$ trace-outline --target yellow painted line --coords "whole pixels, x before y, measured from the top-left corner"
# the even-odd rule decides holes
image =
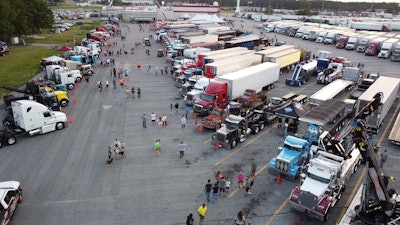
[[[217,167],[225,161],[237,153],[243,150],[243,149],[251,144],[267,133],[272,130],[275,126],[273,126],[268,129],[261,133],[260,133],[251,140],[247,142],[243,145],[242,145],[232,152],[230,153],[226,156],[217,162],[215,163],[213,167],[215,168]]]
[[[336,222],[336,224],[339,224],[348,208],[354,198],[355,193],[357,192],[360,186],[365,174],[366,168],[364,167],[362,174],[357,181],[355,186],[354,187],[349,197],[340,213],[338,218]]]
[[[262,172],[269,166],[269,163],[267,163],[267,164],[262,167],[262,168],[257,171],[256,171],[255,175],[256,177]],[[241,189],[238,187],[233,191],[226,197],[231,198]]]
[[[208,144],[212,139],[210,138],[205,141],[204,140],[204,144]]]
[[[286,199],[273,214],[266,223],[265,225],[270,225],[273,221],[275,219],[276,215],[278,215],[283,208],[288,203],[289,199],[290,198],[286,198]]]

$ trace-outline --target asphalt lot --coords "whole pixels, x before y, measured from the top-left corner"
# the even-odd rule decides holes
[[[242,209],[249,223],[256,224],[293,224],[297,218],[300,224],[321,224],[316,221],[290,209],[287,203],[287,197],[297,183],[284,180],[279,185],[275,183],[275,177],[269,174],[265,168],[271,158],[276,155],[278,146],[283,139],[284,131],[273,126],[267,128],[256,136],[252,136],[233,150],[220,149],[216,151],[209,141],[213,132],[205,130],[201,133],[193,124],[192,116],[189,116],[187,127],[181,128],[179,118],[183,113],[185,107],[182,100],[177,100],[178,90],[170,76],[155,75],[154,69],[165,65],[165,59],[156,57],[157,50],[162,45],[153,41],[151,47],[137,47],[135,55],[130,54],[115,58],[117,68],[129,69],[127,85],[142,88],[142,98],[127,99],[123,88],[118,85],[114,90],[109,72],[111,67],[97,67],[95,76],[91,77],[89,83],[83,82],[70,97],[76,97],[76,104],[72,103],[66,109],[67,115],[74,120],[66,129],[41,136],[29,137],[19,137],[17,145],[2,148],[0,171],[3,176],[2,180],[21,180],[24,191],[24,200],[14,216],[12,224],[70,225],[74,224],[87,225],[133,224],[138,225],[163,224],[167,225],[184,224],[187,215],[193,212],[198,223],[197,209],[204,201],[203,188],[208,179],[214,180],[214,174],[219,170],[232,180],[231,192],[232,196],[219,199],[216,203],[208,203],[207,224],[231,224],[238,211]],[[350,59],[353,63],[364,62],[366,72],[379,72],[383,75],[400,77],[397,72],[399,64],[374,57],[367,57],[358,53],[335,49],[333,46],[325,46],[276,34],[277,40],[286,40],[288,44],[304,47],[315,53],[320,49],[327,50]],[[245,197],[242,189],[237,192],[236,175],[241,169],[249,175],[252,156],[257,158],[258,168],[257,176],[251,196]],[[400,156],[397,152],[398,147],[391,145],[387,140],[388,132],[383,129],[375,140],[381,145],[381,149],[387,149],[390,155],[385,167],[386,173],[399,177],[399,171],[395,165]],[[269,91],[271,96],[281,96],[291,91],[310,95],[322,87],[313,80],[300,88],[285,86],[284,79],[291,74],[283,74],[273,90]],[[114,167],[107,167],[105,163],[107,157],[106,148],[115,141],[115,137],[127,143],[127,158],[114,161]],[[325,224],[335,224],[363,170],[359,170],[351,181],[341,201],[332,209],[330,220]],[[129,25],[130,33],[125,26],[122,31],[127,33],[127,39],[124,43],[129,53],[134,43],[151,34],[145,26],[145,32],[138,32],[138,25]],[[165,113],[168,117],[168,126],[160,129],[151,125],[150,116],[151,111],[160,116]],[[183,159],[179,159],[176,146],[180,140],[186,141],[188,147]],[[257,31],[253,27],[256,23],[249,20],[234,18],[237,27],[242,22],[247,29]],[[169,105],[177,101],[180,103],[179,113],[174,115],[169,115]],[[153,144],[156,139],[160,139],[163,147],[160,157],[154,152]],[[110,87],[102,92],[98,91],[96,81],[110,81]],[[385,121],[384,127],[390,129],[390,122],[396,108],[393,108]],[[144,112],[148,116],[147,128],[143,129],[140,117]],[[113,38],[119,44],[115,51],[123,46],[121,38]],[[142,69],[138,70],[135,65],[137,60],[142,61]],[[149,63],[152,67],[152,72],[146,72]],[[150,56],[145,55],[145,49],[150,49]],[[399,187],[397,179],[392,185]],[[275,33],[269,36],[275,38]]]

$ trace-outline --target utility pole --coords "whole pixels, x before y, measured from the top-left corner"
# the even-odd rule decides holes
[[[320,14],[319,27],[321,26],[322,16],[322,14],[324,10],[324,0],[322,0],[322,8]]]

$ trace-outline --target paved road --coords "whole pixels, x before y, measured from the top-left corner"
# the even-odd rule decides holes
[[[178,91],[171,76],[155,76],[154,68],[165,65],[165,60],[154,55],[161,44],[154,43],[150,48],[151,55],[147,56],[143,47],[136,48],[136,54],[116,58],[116,67],[129,69],[128,86],[141,87],[143,96],[139,99],[126,98],[123,87],[113,89],[109,72],[110,67],[97,68],[89,83],[84,82],[75,90],[76,103],[66,107],[67,115],[73,119],[73,123],[63,130],[40,136],[19,138],[17,145],[2,148],[0,171],[4,180],[21,180],[24,190],[24,201],[19,207],[12,224],[68,225],[73,224],[91,225],[128,224],[142,225],[157,224],[183,224],[188,214],[193,213],[197,222],[196,210],[204,201],[203,188],[208,178],[214,180],[213,175],[219,170],[227,177],[232,178],[232,197],[219,199],[217,203],[208,203],[207,224],[230,224],[236,213],[241,209],[252,224],[293,224],[297,217],[301,224],[318,224],[320,223],[291,210],[285,202],[290,192],[296,184],[285,180],[279,185],[274,182],[275,177],[270,175],[265,168],[269,161],[275,154],[284,134],[283,130],[268,126],[263,132],[237,147],[234,151],[221,149],[217,152],[209,142],[212,132],[206,130],[201,133],[192,125],[193,120],[190,115],[187,128],[181,129],[179,118],[184,109],[183,101],[176,99]],[[356,53],[336,50],[331,46],[316,45],[312,43],[277,35],[278,39],[287,39],[295,44],[316,51],[319,47],[347,57],[354,62],[365,61],[365,70],[373,72],[378,71],[392,75],[398,65],[393,63],[375,58],[369,58]],[[258,171],[252,196],[245,197],[242,189],[236,192],[236,175],[241,169],[249,175],[251,157],[257,157]],[[127,142],[127,159],[115,160],[113,168],[105,165],[107,145],[113,144],[115,137]],[[285,86],[283,81],[288,75],[283,74],[275,89],[271,91],[271,96],[280,96],[294,90],[309,95],[322,87],[312,82],[299,88]],[[129,25],[130,33],[125,26],[122,31],[127,33],[126,48],[130,49],[135,41],[140,41],[149,35],[146,27],[145,32],[138,32],[138,25]],[[387,148],[391,155],[385,166],[389,174],[398,175],[399,171],[393,168],[395,164],[396,147],[391,146],[383,137],[382,147]],[[361,171],[359,171],[345,193],[344,198],[332,211],[331,220],[326,224],[334,224]],[[168,115],[168,126],[160,129],[151,125],[149,116],[151,112]],[[184,158],[180,160],[176,148],[180,140],[186,140],[188,147]],[[152,147],[155,139],[160,139],[163,146],[161,155],[157,156]],[[169,115],[169,105],[177,101],[180,103],[179,114]],[[96,81],[110,81],[111,87],[99,93]],[[148,128],[142,128],[140,116],[145,112],[148,117]],[[139,58],[142,63],[142,70],[137,70],[135,63]],[[154,71],[147,72],[146,68],[150,63]],[[118,49],[123,47],[120,39],[115,38],[119,45]],[[253,23],[246,20],[247,27],[251,28]]]

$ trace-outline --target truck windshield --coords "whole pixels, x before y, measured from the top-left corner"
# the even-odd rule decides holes
[[[210,95],[203,93],[202,93],[200,97],[200,99],[211,102],[214,100],[215,96]]]
[[[238,127],[238,123],[229,121],[225,121],[227,127],[232,129],[233,128],[237,128]]]
[[[302,149],[303,148],[299,148],[286,144],[284,144],[284,148],[287,149],[294,151],[300,152]]]
[[[311,178],[311,179],[319,181],[326,184],[329,184],[330,180],[326,178],[321,177],[311,173],[310,172],[308,176]]]

